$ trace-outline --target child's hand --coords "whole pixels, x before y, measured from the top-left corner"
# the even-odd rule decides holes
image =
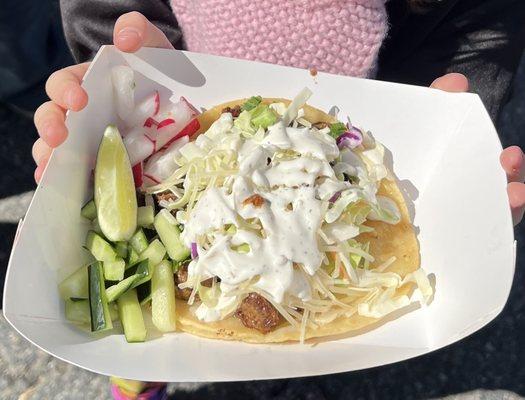
[[[89,62],[65,68],[55,72],[50,76],[46,84],[46,91],[51,100],[41,105],[36,111],[34,117],[34,122],[40,138],[34,143],[32,153],[37,166],[34,176],[37,183],[40,179],[51,154],[52,149],[64,142],[68,133],[65,123],[65,114],[67,110],[80,111],[87,105],[88,99],[87,94],[81,86],[82,79],[89,66]],[[131,12],[121,16],[116,22],[114,28],[113,43],[123,52],[134,52],[143,47],[172,48],[171,44],[163,32],[146,19],[143,15],[137,12]]]
[[[514,224],[518,224],[523,218],[525,207],[525,185],[523,182],[525,178],[525,171],[524,152],[517,146],[512,146],[503,150],[500,157],[501,164],[507,175],[509,183],[507,187],[508,196],[513,218]],[[431,83],[431,87],[451,92],[463,92],[468,91],[469,84],[467,78],[461,74],[453,73],[442,76]]]

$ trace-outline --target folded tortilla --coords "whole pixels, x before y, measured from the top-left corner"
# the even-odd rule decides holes
[[[377,221],[367,221],[366,225],[373,227],[375,231],[368,233],[364,233],[357,237],[358,242],[370,242],[370,252],[375,260],[371,267],[380,265],[392,257],[396,256],[396,261],[388,267],[386,271],[395,272],[402,277],[418,269],[420,265],[419,245],[411,222],[403,195],[394,181],[383,179],[377,193],[386,196],[395,201],[401,213],[401,220],[396,226]],[[193,314],[185,301],[177,299],[177,312],[178,330],[206,338],[229,340],[235,340],[253,343],[272,343],[294,341],[300,341],[300,331],[285,321],[273,331],[264,334],[254,329],[245,327],[239,319],[234,316],[228,317],[220,321],[209,323],[201,321]],[[317,338],[323,338],[338,335],[351,335],[373,327],[382,321],[377,319],[361,316],[356,313],[349,317],[342,316],[330,322],[315,329],[307,328],[304,339]],[[198,117],[201,127],[192,139],[201,133],[206,132],[213,122],[218,119],[224,108],[243,104],[247,99],[241,99],[219,105],[203,113]],[[313,123],[322,122],[330,123],[337,122],[335,118],[324,112],[310,106],[304,105],[305,119]],[[410,293],[413,288],[413,284],[407,284],[398,289],[397,294],[401,295]],[[288,104],[290,100],[275,98],[267,98],[262,101],[268,104],[276,102],[281,102]]]

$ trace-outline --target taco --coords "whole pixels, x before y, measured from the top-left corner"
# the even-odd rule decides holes
[[[433,292],[426,274],[420,267],[419,247],[404,198],[391,171],[384,165],[384,148],[371,134],[306,104],[310,92],[306,89],[293,100],[255,97],[231,101],[209,109],[198,117],[201,128],[180,150],[177,170],[165,181],[148,188],[147,192],[156,194],[161,206],[171,211],[182,230],[181,241],[191,249],[191,259],[180,262],[176,273],[177,293],[177,321],[179,330],[203,337],[259,343],[297,341],[350,333],[372,326],[386,316],[416,301],[427,303]]]

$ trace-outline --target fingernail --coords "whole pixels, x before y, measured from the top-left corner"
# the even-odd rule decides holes
[[[127,27],[119,31],[117,35],[117,39],[119,43],[119,44],[124,45],[135,45],[141,40],[141,36],[140,32],[136,29],[131,27]]]

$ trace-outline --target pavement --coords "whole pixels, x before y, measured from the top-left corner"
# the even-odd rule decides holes
[[[186,400],[279,399],[285,400],[388,399],[506,400],[525,399],[525,226],[516,229],[518,245],[517,269],[513,286],[506,308],[492,323],[466,339],[438,351],[404,362],[361,371],[316,377],[252,382],[193,384],[169,384],[170,399]],[[22,338],[0,316],[0,399],[110,399],[107,377],[91,373],[58,360],[35,348]],[[33,168],[30,152],[32,143],[36,137],[31,119],[0,104],[0,134],[3,140],[0,146],[0,234],[3,240],[0,244],[0,284],[4,279],[6,266],[17,222],[23,216],[31,198],[34,185],[32,180]],[[525,56],[510,101],[505,107],[497,124],[502,141],[505,146],[516,144],[525,148],[525,92]]]

